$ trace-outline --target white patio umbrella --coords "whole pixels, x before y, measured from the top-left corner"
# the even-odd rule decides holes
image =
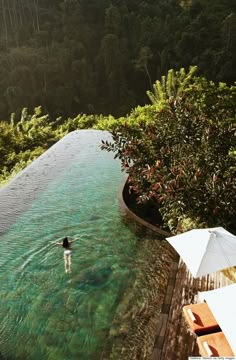
[[[235,307],[236,299],[236,284],[232,284],[221,288],[209,291],[203,292],[199,292],[199,298],[206,301],[219,325],[221,328],[231,347],[234,354],[236,355],[236,326],[235,322],[236,316],[236,305]]]
[[[194,229],[178,235],[166,238],[169,243],[174,247],[186,264],[193,277],[198,277],[226,268],[233,266],[236,266],[236,236],[235,236],[220,226],[215,228]]]

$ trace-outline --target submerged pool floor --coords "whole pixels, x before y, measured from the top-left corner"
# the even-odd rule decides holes
[[[36,171],[37,166],[41,168],[41,189],[25,211],[18,215],[17,221],[1,237],[2,250],[0,256],[0,334],[0,352],[2,356],[20,359],[85,359],[98,358],[102,350],[122,289],[132,275],[132,261],[135,242],[135,237],[122,222],[117,204],[117,190],[122,178],[119,163],[113,160],[112,155],[100,150],[99,146],[104,134],[95,132],[77,132],[69,135],[60,142],[60,149],[51,148],[43,159],[38,159],[23,175],[32,186],[40,176]],[[64,236],[81,238],[73,244],[71,263],[71,272],[66,273],[62,248],[53,244]],[[21,198],[28,190],[19,176],[14,183],[9,185],[12,193],[21,184]],[[67,154],[68,163],[58,161],[57,150],[62,154]],[[4,215],[4,203],[1,207],[1,221]],[[50,168],[56,173],[55,179],[51,177]],[[16,208],[18,200],[16,195],[14,199]]]
[[[0,277],[0,357],[4,359],[61,360],[94,360],[106,358],[108,349],[107,340],[118,307],[128,289],[136,280],[138,270],[135,264],[138,249],[139,237],[123,220],[118,207],[117,198],[118,189],[125,176],[120,170],[120,162],[113,159],[113,154],[100,150],[101,139],[110,138],[107,132],[83,130],[71,133],[61,140],[0,191],[0,228],[1,232]],[[71,267],[65,266],[62,247],[57,246],[53,243],[61,240],[64,236],[80,238],[72,245]]]

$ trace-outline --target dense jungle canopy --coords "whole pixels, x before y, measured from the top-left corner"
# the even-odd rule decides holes
[[[236,0],[148,0],[144,1],[130,0],[49,0],[1,0],[0,8],[0,119],[8,119],[13,112],[19,115],[22,108],[26,107],[33,111],[34,107],[41,105],[44,111],[54,116],[74,116],[79,113],[124,115],[137,105],[143,105],[148,101],[146,91],[151,89],[153,83],[171,68],[176,69],[197,65],[200,74],[214,81],[223,81],[230,84],[235,80],[236,46]]]
[[[183,230],[193,227],[222,225],[235,231],[236,149],[235,135],[236,71],[236,0],[112,0],[49,0],[1,0],[0,6],[0,187],[67,133],[77,129],[92,128],[112,131],[114,144],[103,144],[103,148],[114,153],[120,158],[123,170],[129,172],[129,189],[139,204],[146,204],[161,215],[163,226],[172,231]]]

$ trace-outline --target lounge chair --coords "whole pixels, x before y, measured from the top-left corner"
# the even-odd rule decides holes
[[[218,332],[216,333],[210,334],[198,337],[197,339],[197,343],[199,348],[200,355],[203,357],[209,357],[213,356],[218,357],[226,357],[230,356],[234,357],[234,354],[223,332]]]
[[[187,323],[188,323],[190,330],[197,335],[201,335],[208,334],[214,332],[221,331],[221,330],[209,307],[206,302],[202,302],[204,303],[186,305],[186,306],[183,307],[183,313]]]

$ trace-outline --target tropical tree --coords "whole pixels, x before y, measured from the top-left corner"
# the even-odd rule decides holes
[[[174,231],[190,218],[190,226],[198,224],[233,226],[235,215],[235,205],[234,196],[236,184],[235,179],[234,151],[235,145],[235,120],[234,105],[236,98],[236,86],[229,87],[222,83],[216,84],[201,77],[196,76],[196,67],[191,67],[188,73],[183,69],[176,71],[170,70],[167,76],[156,82],[152,93],[148,92],[153,105],[137,108],[126,118],[116,123],[112,132],[114,143],[104,143],[102,147],[110,151],[114,151],[121,160],[123,169],[129,174],[128,182],[130,191],[136,194],[137,201],[142,203],[151,202],[161,214],[165,225]]]

